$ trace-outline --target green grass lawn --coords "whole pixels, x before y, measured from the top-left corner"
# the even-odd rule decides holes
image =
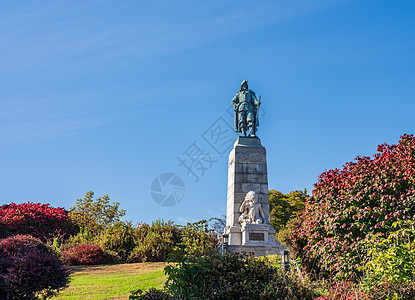
[[[158,288],[163,287],[167,277],[164,273],[164,263],[136,263],[132,264],[107,265],[91,266],[78,266],[68,267],[72,270],[71,280],[69,287],[59,293],[55,299],[128,299],[131,291],[139,288],[145,290],[153,287]],[[269,255],[268,258],[273,261],[280,261],[279,255]]]
[[[164,263],[137,263],[133,264],[106,265],[94,266],[79,266],[69,267],[73,272],[69,286],[58,295],[55,299],[128,299],[131,291],[139,288],[145,290],[153,287],[158,288],[162,288],[166,279],[163,271],[164,267]]]

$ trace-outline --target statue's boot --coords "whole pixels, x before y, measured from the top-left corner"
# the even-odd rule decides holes
[[[255,127],[251,126],[249,128],[250,133],[249,136],[252,137],[256,137],[254,128]]]

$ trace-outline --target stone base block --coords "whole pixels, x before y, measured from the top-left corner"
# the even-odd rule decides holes
[[[265,245],[269,244],[269,232],[270,226],[266,224],[243,224],[241,229],[242,237],[242,245]]]
[[[272,254],[276,254],[281,255],[284,250],[287,250],[286,246],[285,246],[281,244],[279,246],[263,245],[230,245],[228,246],[228,250],[235,253],[241,253],[246,252],[247,254],[252,253],[253,253],[255,257],[263,256]]]
[[[225,227],[224,233],[229,235],[229,244],[237,245],[241,245],[242,241],[241,231],[241,227],[239,226],[234,226],[228,227],[229,226]]]

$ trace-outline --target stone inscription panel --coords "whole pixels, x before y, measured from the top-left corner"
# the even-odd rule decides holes
[[[242,189],[244,193],[246,193],[250,191],[254,191],[258,194],[262,193],[261,192],[261,188],[260,184],[244,183],[242,185]]]
[[[252,241],[263,241],[265,240],[264,235],[264,233],[249,233],[249,240]]]
[[[237,162],[240,163],[266,163],[264,154],[254,153],[248,153],[244,154],[239,154],[237,157]]]

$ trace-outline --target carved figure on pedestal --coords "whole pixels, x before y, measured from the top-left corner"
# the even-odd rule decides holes
[[[239,132],[246,136],[249,129],[249,137],[256,137],[256,132],[259,125],[259,109],[261,102],[257,99],[254,91],[248,89],[248,83],[245,79],[241,84],[240,88],[234,97],[231,102],[234,108],[235,114],[235,126],[236,132]]]
[[[246,223],[255,224],[270,223],[270,217],[268,211],[264,208],[261,205],[258,201],[258,199],[256,196],[255,191],[251,191],[247,193],[244,201],[241,206],[239,210],[241,214],[238,220],[241,224]]]
[[[239,210],[241,214],[238,220],[241,224],[245,223],[249,223],[249,219],[250,203],[251,200],[250,199],[248,196],[249,193],[248,193],[245,198]]]

